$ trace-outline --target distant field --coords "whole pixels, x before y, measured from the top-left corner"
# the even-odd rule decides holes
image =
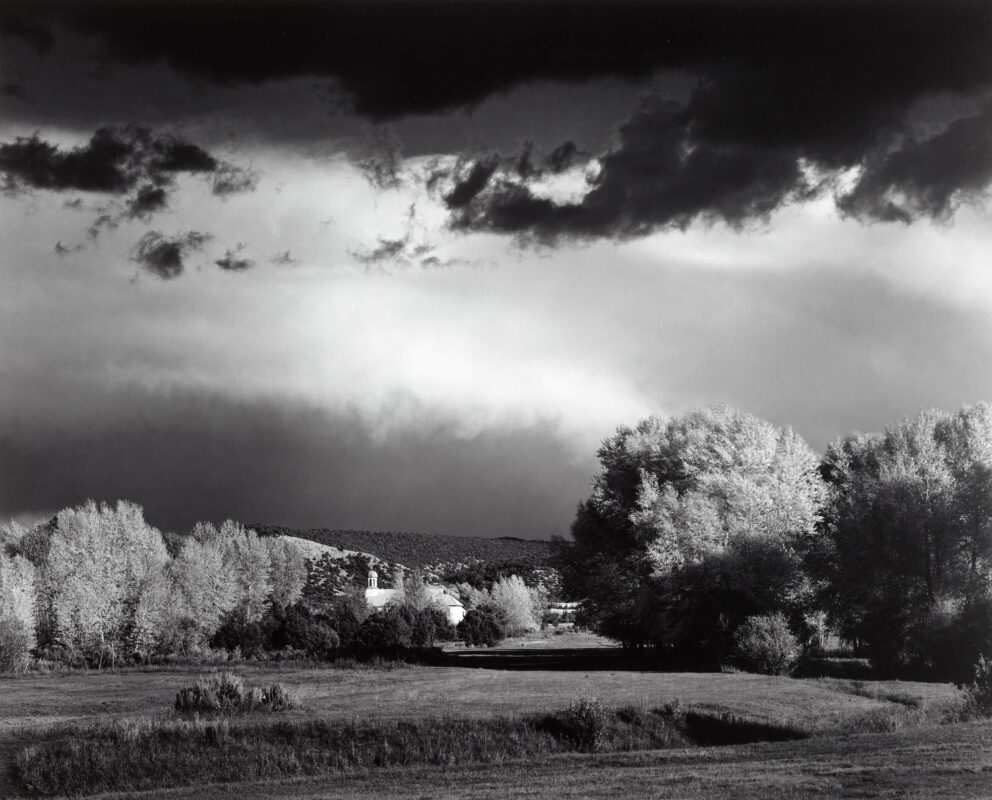
[[[534,567],[545,565],[552,553],[551,541],[504,538],[495,539],[439,535],[409,532],[315,529],[295,529],[277,526],[253,525],[254,530],[266,535],[289,535],[342,549],[369,553],[387,561],[400,563],[408,567],[423,566],[437,562],[460,563],[477,560],[490,561],[510,561]]]
[[[255,683],[280,682],[298,691],[308,713],[321,716],[406,718],[433,715],[482,716],[559,709],[579,697],[594,698],[609,706],[627,704],[657,706],[676,701],[782,723],[806,725],[815,730],[826,730],[863,713],[892,708],[893,702],[848,692],[844,681],[804,680],[744,674],[662,673],[627,671],[523,671],[410,666],[390,670],[273,668],[240,665],[233,668]],[[67,721],[169,712],[177,690],[208,670],[73,673],[0,678],[0,731]],[[872,684],[880,689],[926,700],[931,705],[954,704],[958,691],[948,684],[889,682]]]

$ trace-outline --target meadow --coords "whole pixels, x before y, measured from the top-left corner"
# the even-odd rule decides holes
[[[805,781],[809,786],[842,785],[855,774],[893,773],[900,763],[913,774],[928,765],[944,770],[952,760],[967,775],[988,765],[992,727],[971,723],[933,727],[953,713],[961,698],[951,684],[789,678],[735,673],[676,673],[612,670],[501,670],[451,667],[337,668],[238,664],[233,668],[253,684],[281,683],[299,699],[299,709],[278,714],[278,724],[382,726],[436,720],[445,723],[475,721],[488,725],[540,713],[557,713],[579,698],[594,699],[607,709],[630,707],[645,711],[672,704],[703,715],[793,730],[807,740],[728,747],[684,747],[675,741],[669,749],[624,753],[528,752],[499,764],[456,763],[427,771],[419,766],[363,768],[282,780],[157,790],[150,797],[259,797],[358,796],[373,790],[381,796],[508,796],[610,796],[620,787],[661,787],[674,796],[716,796],[727,781],[755,782],[761,774],[785,793]],[[18,790],[9,767],[26,744],[73,737],[73,730],[95,730],[116,720],[172,725],[175,693],[211,669],[174,668],[32,674],[0,678],[0,755],[6,763],[0,796],[14,796]],[[246,717],[229,721],[232,727],[265,724]]]

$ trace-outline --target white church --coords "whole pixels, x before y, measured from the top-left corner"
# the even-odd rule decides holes
[[[431,604],[445,612],[450,623],[456,626],[465,617],[466,611],[464,606],[459,599],[443,586],[425,584],[425,589]],[[390,604],[398,602],[402,599],[403,594],[402,590],[379,588],[378,583],[378,573],[373,569],[368,572],[368,583],[365,593],[365,599],[368,606],[373,609],[381,609]]]

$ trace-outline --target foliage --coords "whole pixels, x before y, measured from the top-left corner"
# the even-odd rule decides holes
[[[799,657],[799,648],[797,640],[789,628],[788,621],[782,613],[748,617],[736,631],[736,655],[739,662],[749,670],[771,675],[784,675],[789,673]]]
[[[260,712],[276,712],[297,708],[298,704],[295,699],[281,684],[273,684],[267,687],[247,686],[241,677],[232,672],[223,672],[204,680],[200,680],[192,686],[182,688],[177,694],[174,706],[179,713],[211,713],[226,714]]]
[[[154,633],[165,610],[158,587],[169,559],[160,532],[146,524],[140,506],[122,501],[113,506],[89,502],[75,509],[66,509],[58,514],[43,575],[42,595],[57,641],[88,659],[101,664],[108,657],[112,662]]]
[[[502,610],[492,605],[483,605],[477,608],[470,609],[457,627],[458,636],[469,646],[494,646],[506,636],[506,621]]]
[[[357,648],[368,653],[383,652],[410,647],[412,643],[413,634],[408,617],[395,607],[387,607],[368,615],[362,623],[356,637]]]
[[[735,646],[735,630],[750,616],[784,613],[798,630],[805,625],[805,612],[811,600],[799,557],[791,550],[778,542],[758,539],[739,539],[730,543],[726,551],[709,556],[650,584],[651,596],[646,589],[638,613],[645,617],[642,627],[656,643],[669,649],[680,660],[694,666],[716,668],[728,658]]]
[[[503,627],[507,635],[517,635],[531,631],[536,630],[538,626],[534,606],[534,599],[529,589],[519,576],[514,575],[507,577],[502,577],[495,583],[490,591],[490,601],[492,605],[501,611],[505,621]]]
[[[288,648],[302,652],[311,657],[323,660],[333,658],[341,644],[340,636],[333,627],[329,618],[323,615],[311,613],[307,607],[300,604],[295,604],[285,609],[277,605],[273,607],[273,616],[279,622],[272,629],[269,645],[272,650],[281,650]]]
[[[729,408],[717,408],[668,419],[648,418],[633,428],[623,427],[598,450],[600,465],[591,496],[581,504],[572,528],[573,543],[559,542],[557,562],[562,571],[566,596],[585,598],[579,621],[627,644],[667,644],[680,637],[671,626],[687,604],[695,609],[694,596],[707,607],[720,593],[706,590],[700,595],[685,589],[724,572],[718,565],[712,569],[703,565],[721,559],[742,543],[768,544],[788,554],[796,564],[814,540],[824,491],[813,452],[795,433]],[[703,617],[718,616],[724,608],[705,608]]]
[[[822,470],[832,488],[826,514],[827,537],[808,554],[810,567],[822,583],[821,603],[845,638],[866,645],[875,667],[883,673],[915,673],[943,679],[963,680],[980,652],[992,652],[992,582],[992,404],[961,409],[955,414],[932,411],[904,421],[879,435],[850,437],[832,444],[825,455]]]
[[[966,709],[968,713],[980,717],[992,717],[992,660],[980,655],[974,669],[972,681],[961,686],[966,696]]]
[[[6,557],[0,553],[0,671],[23,669],[28,663],[30,651],[35,647],[35,568],[31,562],[20,556]]]
[[[302,551],[287,539],[267,538],[262,540],[267,547],[270,567],[271,597],[272,601],[281,606],[290,606],[299,600],[307,579],[307,563]]]
[[[607,718],[607,712],[598,701],[583,698],[572,703],[564,710],[544,720],[544,728],[551,731],[559,738],[569,741],[577,751],[592,752],[602,749]]]

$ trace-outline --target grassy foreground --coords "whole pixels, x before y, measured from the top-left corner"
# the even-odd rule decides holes
[[[617,752],[739,742],[803,738],[804,732],[725,715],[683,711],[677,706],[646,710],[633,707],[606,709],[594,702],[582,701],[558,712],[511,718],[466,719],[438,718],[419,721],[344,723],[322,720],[284,721],[252,721],[220,719],[122,721],[106,725],[68,727],[24,748],[17,756],[15,774],[20,790],[39,795],[81,795],[110,790],[142,789],[376,769],[395,766],[430,765],[443,768],[474,763],[501,763],[571,752]]]
[[[109,795],[104,798],[144,800],[343,800],[372,797],[382,800],[421,798],[436,800],[504,800],[509,797],[531,800],[551,798],[601,800],[645,797],[690,800],[781,800],[796,798],[903,798],[907,800],[969,800],[992,797],[992,722],[918,728],[897,733],[833,737],[729,747],[608,754],[566,754],[525,761],[446,768],[383,769],[362,774],[206,786]]]
[[[371,749],[347,763],[330,763],[323,743],[343,726],[412,731],[442,711],[451,722],[494,734],[503,720],[554,714],[579,697],[596,698],[608,709],[632,706],[641,713],[676,702],[705,719],[735,718],[752,725],[818,737],[907,730],[941,719],[961,701],[953,685],[792,679],[740,674],[664,673],[621,671],[531,671],[414,667],[386,671],[238,665],[237,671],[253,684],[283,683],[300,701],[301,709],[280,712],[278,720],[237,719],[208,733],[208,722],[194,735],[194,742],[214,737],[215,743],[188,764],[196,792],[175,796],[234,796],[221,785],[209,781],[251,781],[234,786],[264,787],[274,778],[292,794],[309,786],[314,797],[363,795],[359,780],[387,786],[396,770],[417,772],[416,763],[442,763],[428,771],[444,784],[452,774],[489,774],[485,781],[508,781],[521,796],[559,796],[551,787],[557,781],[571,782],[553,766],[580,747],[546,738],[498,745],[486,758],[464,756],[431,761],[431,755],[389,756],[363,779],[355,778],[352,767],[365,770]],[[108,736],[126,751],[157,725],[159,767],[152,765],[146,775],[165,769],[182,772],[183,745],[170,740],[167,727],[194,723],[170,718],[177,691],[206,671],[186,669],[25,676],[0,679],[0,797],[14,796],[24,790],[13,783],[10,768],[27,745],[64,740],[67,727],[87,727]],[[630,744],[606,749],[625,750],[680,746],[676,733],[697,746],[713,740],[697,725],[695,729],[664,733],[662,743],[638,732]],[[596,756],[596,778],[584,795],[578,783],[572,796],[595,796],[599,790],[636,781],[642,767],[616,773]],[[261,755],[249,742],[259,724],[287,725],[283,743]],[[543,793],[531,794],[517,779],[534,771]],[[863,744],[865,754],[852,753],[852,764],[870,756],[883,737],[872,737]],[[653,749],[651,753],[691,753],[693,764],[706,753],[737,751]],[[217,755],[217,770],[204,773],[195,761]],[[148,787],[159,784],[150,779],[142,783],[103,783],[101,787]],[[350,786],[353,794],[328,795],[330,786]],[[247,797],[270,797],[263,789],[249,788]],[[727,743],[726,726],[718,727],[716,741]],[[98,770],[112,776],[113,766],[103,763]],[[406,796],[402,782],[395,787],[395,796]],[[462,796],[453,783],[449,796]],[[463,734],[450,734],[459,742],[467,741]],[[421,796],[435,796],[425,786]],[[753,741],[749,734],[735,741]]]

